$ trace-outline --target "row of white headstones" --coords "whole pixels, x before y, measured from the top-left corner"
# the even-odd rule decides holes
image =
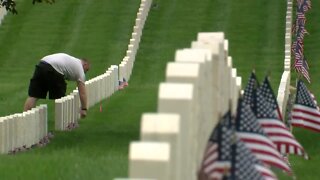
[[[26,112],[12,114],[4,117],[0,117],[0,154],[14,153],[14,152],[28,149],[35,145],[45,144],[48,140],[46,139],[48,134],[47,117],[47,104],[42,104]],[[1,6],[0,11],[0,24],[1,24],[7,12],[5,8]]]
[[[129,170],[128,174],[129,178],[115,178],[115,180],[177,180],[188,179],[193,180],[197,179],[197,171],[200,167],[203,155],[210,133],[218,121],[218,117],[225,113],[230,108],[235,113],[236,104],[241,90],[241,77],[238,77],[236,69],[232,67],[232,59],[228,54],[228,42],[224,37],[224,33],[198,33],[197,41],[191,43],[191,48],[177,50],[175,56],[174,62],[168,62],[166,70],[166,81],[159,85],[158,108],[156,113],[144,113],[141,117],[140,141],[131,142],[129,149]],[[286,20],[284,69],[279,86],[277,100],[284,116],[290,92],[290,73],[291,51],[292,6],[292,0],[287,0]]]
[[[131,76],[136,54],[138,49],[145,21],[148,15],[152,0],[141,0],[141,4],[137,13],[137,16],[126,54],[122,61],[121,61],[119,65],[111,65],[106,71],[106,72],[89,80],[85,82],[88,100],[88,108],[90,108],[105,99],[106,99],[119,90],[120,84],[129,81]],[[77,125],[79,118],[80,118],[79,113],[80,105],[79,98],[79,94],[77,88],[67,96],[55,100],[55,130],[67,130]]]
[[[32,147],[35,145],[40,145],[47,142],[48,134],[48,128],[47,105],[42,104],[28,111],[14,114],[2,117],[0,117],[0,155],[27,149]],[[100,75],[85,82],[88,99],[88,108],[90,108],[99,102],[109,97],[117,91],[119,90],[119,82],[128,81],[130,78],[132,71],[136,53],[138,49],[145,21],[148,15],[152,0],[141,0],[140,6],[138,11],[129,45],[125,56],[119,65],[112,65],[107,69],[105,73]],[[68,95],[55,100],[55,129],[61,131],[70,130],[78,126],[80,103],[78,90],[76,88]],[[2,7],[0,13],[5,15]]]
[[[293,4],[292,0],[287,0],[287,7],[285,24],[285,40],[284,55],[285,53],[284,62],[284,71],[283,71],[278,90],[277,96],[277,100],[283,116],[285,116],[286,109],[288,100],[289,100],[289,95],[293,93],[291,88],[290,90],[291,76],[291,56],[292,36],[292,23],[293,19],[292,14],[293,8]]]
[[[241,91],[241,77],[237,76],[237,71],[232,65],[232,59],[228,54],[228,42],[221,31],[214,33],[198,33],[197,41],[191,42],[191,48],[181,49],[176,51],[174,62],[168,62],[166,69],[166,81],[159,85],[158,105],[156,113],[144,113],[141,118],[140,141],[131,142],[129,153],[129,178],[152,178],[160,180],[164,180],[197,179],[197,170],[201,162],[208,138],[212,130],[218,121],[219,117],[230,109],[235,113],[237,104],[237,100]]]

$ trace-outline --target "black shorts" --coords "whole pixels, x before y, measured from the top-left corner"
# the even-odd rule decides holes
[[[30,81],[28,93],[30,97],[40,98],[42,99],[46,99],[47,94],[49,91],[49,99],[57,99],[62,97],[65,96],[67,86],[63,75],[58,72],[49,64],[45,62],[41,61],[40,62],[37,66],[36,64],[35,70],[33,76]]]

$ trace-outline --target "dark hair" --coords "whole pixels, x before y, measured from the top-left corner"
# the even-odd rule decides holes
[[[81,58],[81,61],[85,63],[83,64],[86,64],[88,67],[88,71],[91,67],[91,64],[87,58]],[[85,73],[86,73],[86,72],[85,71]]]

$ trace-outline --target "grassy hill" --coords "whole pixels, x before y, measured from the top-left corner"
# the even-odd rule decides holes
[[[90,109],[86,119],[81,120],[79,128],[69,132],[54,132],[55,137],[46,148],[38,148],[12,156],[0,155],[0,177],[4,179],[97,179],[112,179],[116,177],[126,177],[128,169],[128,149],[130,141],[138,140],[141,114],[145,112],[155,112],[157,107],[158,84],[163,81],[166,63],[174,60],[174,54],[177,49],[190,47],[191,41],[195,40],[198,32],[208,32],[223,31],[229,42],[230,55],[245,85],[252,69],[256,70],[258,77],[261,81],[268,72],[271,76],[271,83],[276,93],[283,69],[286,1],[270,0],[248,0],[244,1],[206,0],[197,1],[191,0],[153,0],[158,4],[151,9],[146,23],[132,75],[128,88],[115,94],[110,98],[101,103],[103,111],[99,111],[99,104]],[[34,66],[42,56],[56,52],[65,52],[78,57],[88,57],[92,63],[92,70],[87,74],[89,79],[101,74],[111,65],[120,63],[125,54],[140,1],[114,0],[88,0],[80,1],[76,0],[58,1],[54,5],[42,4],[34,5],[28,0],[20,0],[18,4],[19,15],[15,16],[8,14],[0,27],[0,40],[1,44],[0,55],[0,116],[21,112],[27,93],[28,83],[33,71]],[[311,180],[320,175],[317,171],[318,154],[320,138],[318,134],[295,129],[294,133],[311,157],[308,162],[299,157],[289,157],[298,178]],[[315,18],[319,16],[314,7],[309,14],[307,24],[310,34],[305,41],[305,51],[310,61],[312,83],[310,88],[316,96],[320,92],[316,80],[319,75],[316,69],[317,65],[317,30],[320,25]],[[53,131],[53,102],[46,100],[42,100],[38,103],[48,103],[49,109],[49,129]],[[292,179],[278,171],[279,179]],[[69,83],[68,92],[74,89],[75,83]],[[314,2],[313,7],[320,6]]]

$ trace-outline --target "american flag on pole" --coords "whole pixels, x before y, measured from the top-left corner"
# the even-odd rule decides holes
[[[311,1],[309,0],[297,0],[297,10],[296,14],[297,18],[296,20],[294,29],[296,33],[296,39],[294,43],[292,44],[292,48],[295,61],[294,63],[294,67],[298,73],[302,74],[305,79],[310,83],[311,79],[308,71],[309,69],[306,58],[305,59],[303,45],[304,34],[308,33],[306,29],[305,30],[305,25],[306,21],[305,12],[311,9]]]
[[[235,132],[232,128],[231,119],[231,113],[229,110],[221,120],[211,135],[206,152],[204,158],[201,170],[200,169],[202,175],[198,179],[202,180],[239,179],[261,180],[265,179],[272,180],[276,180],[277,178],[273,172],[262,164],[251,152],[243,143],[237,136]]]
[[[256,92],[254,100],[255,100],[255,105],[253,110],[255,113],[257,117],[258,121],[262,127],[264,131],[268,136],[274,144],[276,144],[278,151],[283,154],[290,153],[288,154],[304,155],[306,159],[307,158],[307,154],[305,153],[304,149],[285,125],[277,116],[273,113],[274,111],[271,106],[262,94],[259,89]]]
[[[302,44],[303,44],[303,42],[305,34],[309,34],[307,30],[306,30],[304,25],[300,25],[302,26],[299,26],[298,30],[299,30],[297,34],[297,38],[296,36],[298,42]]]
[[[253,108],[253,95],[255,91],[259,85],[259,83],[256,76],[254,72],[252,72],[249,79],[247,84],[244,90],[243,96],[243,100],[246,104],[250,105],[251,108]]]
[[[299,26],[302,27],[305,25],[306,21],[305,13],[303,12],[299,12],[299,10],[296,14],[297,17],[296,22],[296,26],[299,27]]]
[[[265,98],[265,100],[269,103],[271,107],[274,111],[274,113],[279,119],[283,121],[283,119],[282,114],[278,105],[278,103],[275,95],[273,91],[268,77],[266,76],[263,83],[262,84],[259,88],[259,89],[261,93]]]
[[[228,179],[233,180],[239,179],[262,180],[276,180],[278,179],[274,173],[268,168],[263,165],[261,161],[256,158],[256,157],[244,143],[236,137],[232,146],[231,152],[232,164],[230,175]]]
[[[304,53],[303,44],[303,35],[301,34],[304,34],[305,31],[303,31],[303,33],[297,33],[301,35],[297,36],[297,40],[295,41],[293,45],[294,49],[294,55],[295,59],[294,66],[297,72],[301,73],[307,80],[310,84],[311,81],[308,70],[309,70],[309,66],[308,65],[305,57],[303,51]],[[299,32],[302,30],[300,29],[297,31]]]
[[[308,33],[306,29],[305,30],[305,25],[306,21],[305,12],[311,9],[311,1],[309,0],[297,0],[297,9],[296,16],[297,16],[295,28],[296,34],[296,41],[294,45],[295,49],[294,56],[295,54],[295,60],[294,67],[296,68],[297,72],[301,73],[307,80],[310,84],[310,77],[308,71],[309,68],[305,57],[303,52],[304,52],[303,46],[304,34]]]
[[[286,172],[291,173],[292,171],[288,165],[284,160],[282,156],[277,149],[276,145],[274,144],[264,132],[256,117],[249,106],[245,104],[239,99],[236,119],[235,124],[237,134],[240,138],[247,146],[257,158],[267,165],[279,168]]]
[[[309,67],[305,58],[303,54],[303,50],[301,48],[302,46],[297,44],[296,47],[297,47],[295,53],[295,61],[294,66],[297,72],[301,73],[306,80],[307,80],[310,84],[311,80],[308,70],[309,70]]]
[[[232,131],[223,131],[223,123],[227,123],[230,121],[226,119],[231,117],[228,112],[226,115],[222,117],[222,118],[213,131],[209,139],[202,163],[202,166],[199,173],[199,180],[217,180],[222,179],[229,174],[231,166],[231,159],[230,155],[231,151]]]
[[[305,13],[306,12],[311,9],[311,0],[297,0],[297,11]]]
[[[296,127],[300,127],[315,131],[316,132],[320,132],[320,113],[317,105],[314,99],[315,99],[312,95],[308,90],[304,83],[300,80],[299,80],[297,84],[296,100],[292,110],[292,116],[291,125]]]

